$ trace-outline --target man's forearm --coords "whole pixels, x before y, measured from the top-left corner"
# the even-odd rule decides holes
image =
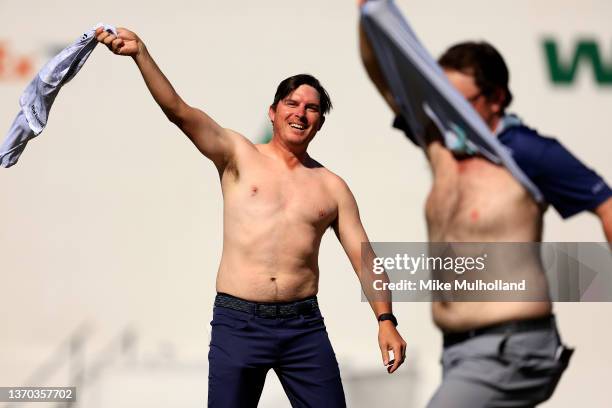
[[[596,208],[594,212],[600,219],[604,233],[606,237],[608,243],[612,243],[612,197],[610,197],[602,203]]]
[[[606,217],[606,218],[602,219],[602,226],[608,243],[612,244],[612,214],[611,214]]]
[[[149,53],[146,47],[142,44],[142,49],[137,55],[133,57],[151,94],[169,120],[175,122],[179,113],[180,107],[184,103],[171,84],[157,65]]]
[[[374,272],[374,261],[376,255],[369,244],[363,250],[362,256],[361,269],[359,276],[360,283],[363,291],[377,319],[381,314],[388,313],[392,313],[392,295],[387,286],[389,282],[389,277],[385,271],[379,274]],[[376,285],[376,281],[380,281],[380,285]],[[383,287],[379,291],[377,287]]]
[[[392,313],[392,303],[388,301],[370,301],[370,305],[377,319],[380,315],[388,313]]]

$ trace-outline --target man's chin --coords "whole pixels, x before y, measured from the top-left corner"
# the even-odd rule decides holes
[[[309,131],[308,129],[300,130],[292,128],[290,128],[290,134],[294,135],[294,136],[302,138],[306,138],[309,133]]]
[[[282,134],[281,139],[288,145],[296,147],[303,147],[308,144],[313,138],[316,133],[309,132],[308,130],[302,132],[300,131],[297,132],[292,129]]]
[[[298,132],[292,131],[288,135],[287,140],[291,142],[292,143],[296,143],[301,144],[305,142],[310,140],[312,135],[306,131],[302,132]]]
[[[308,145],[311,139],[312,138],[310,138],[306,136],[303,136],[299,137],[292,137],[287,139],[287,143],[291,146],[296,147],[303,147]]]

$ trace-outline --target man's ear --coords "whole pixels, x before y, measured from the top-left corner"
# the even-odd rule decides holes
[[[268,115],[271,122],[274,123],[275,117],[275,108],[271,105],[269,108]]]
[[[317,131],[320,130],[325,122],[325,116],[321,116],[321,118]]]

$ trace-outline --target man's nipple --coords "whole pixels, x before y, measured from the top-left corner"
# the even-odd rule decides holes
[[[478,221],[480,217],[478,210],[474,209],[473,209],[470,214],[470,218],[473,223],[474,221],[474,223]]]

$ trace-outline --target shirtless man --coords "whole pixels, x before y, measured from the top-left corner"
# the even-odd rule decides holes
[[[321,238],[329,226],[333,228],[364,288],[369,288],[375,275],[361,267],[361,244],[369,241],[361,223],[356,202],[346,183],[309,156],[306,149],[322,125],[331,106],[328,94],[314,77],[307,75],[296,75],[281,82],[268,113],[273,125],[273,137],[269,144],[255,145],[238,133],[220,126],[203,112],[188,105],[182,100],[157,66],[139,37],[131,31],[119,28],[117,37],[99,29],[96,38],[116,54],[133,57],[150,92],[168,118],[180,128],[201,152],[215,164],[219,174],[224,201],[224,224],[223,251],[216,282],[218,294],[215,300],[209,358],[209,407],[257,407],[268,369],[275,369],[293,407],[345,407],[345,400],[338,367],[316,300],[319,274],[318,255]],[[393,316],[390,302],[369,297],[371,306],[379,321],[378,336],[383,362],[391,374],[403,363],[406,345],[396,329],[397,322]],[[371,249],[365,255],[373,256]],[[390,360],[391,349],[395,358]]]
[[[542,301],[524,302],[432,302],[433,320],[444,334],[443,381],[428,406],[432,408],[524,407],[530,407],[549,398],[569,360],[572,351],[563,347],[556,329],[551,302],[543,295]],[[518,165],[532,166],[532,177],[547,199],[565,218],[586,209],[592,211],[600,218],[608,240],[612,240],[612,192],[602,179],[576,159],[553,139],[543,137],[519,123],[517,117],[505,115],[505,110],[512,98],[508,86],[508,71],[501,55],[487,43],[462,43],[451,48],[438,60],[449,80],[470,103],[503,144],[511,146]],[[435,242],[541,242],[544,209],[537,205],[525,188],[514,179],[509,171],[480,157],[455,154],[446,148],[437,136],[428,134],[426,152],[433,175],[433,184],[425,205],[429,240]],[[362,58],[370,77],[396,116],[395,126],[405,131],[410,138],[410,131],[381,72],[366,34],[360,26],[360,45]],[[509,253],[507,265],[496,265],[496,274],[510,276],[515,260]],[[539,257],[520,261],[533,267],[521,273],[539,274]]]

